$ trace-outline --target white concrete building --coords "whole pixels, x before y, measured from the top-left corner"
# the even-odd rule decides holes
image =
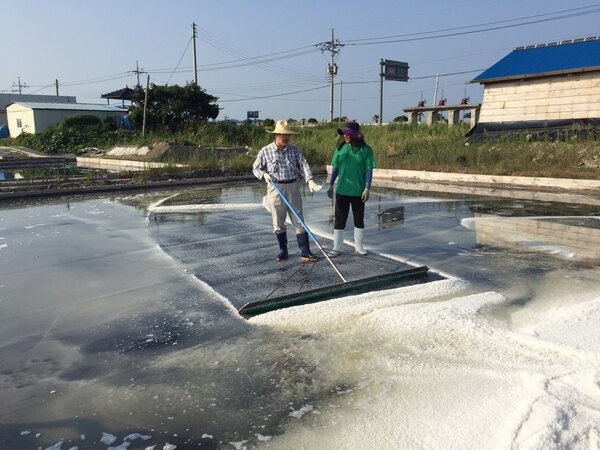
[[[70,96],[45,95],[31,94],[4,93],[0,93],[0,125],[7,125],[6,107],[13,102],[38,102],[61,103],[76,103],[76,96]]]
[[[80,115],[91,114],[103,119],[107,117],[111,117],[119,123],[116,124],[120,126],[120,117],[127,115],[127,111],[122,108],[108,105],[75,103],[52,103],[30,102],[15,102],[7,106],[7,119],[10,136],[14,138],[24,132],[32,134],[42,132],[64,120],[65,118]]]

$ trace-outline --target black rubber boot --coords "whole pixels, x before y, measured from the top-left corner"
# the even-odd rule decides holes
[[[276,235],[279,245],[280,251],[277,256],[277,261],[284,261],[288,259],[288,247],[287,249],[288,242],[287,235],[286,231],[281,233],[277,233]]]
[[[301,261],[304,262],[317,261],[318,257],[311,253],[309,245],[308,233],[304,232],[296,235],[297,237],[298,245],[301,251]]]

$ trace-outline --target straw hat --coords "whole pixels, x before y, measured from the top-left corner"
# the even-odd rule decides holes
[[[269,133],[276,134],[298,134],[298,132],[293,131],[289,126],[287,121],[285,120],[280,120],[276,122],[275,129],[272,131],[268,131]]]

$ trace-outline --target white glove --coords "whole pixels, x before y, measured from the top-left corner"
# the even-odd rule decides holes
[[[361,196],[361,198],[363,202],[367,202],[369,198],[369,190],[367,187],[363,192]]]
[[[267,184],[270,184],[271,180],[271,177],[270,176],[266,171],[263,175],[263,179],[265,180]]]
[[[308,186],[311,192],[316,192],[321,190],[322,188],[322,186],[318,184],[312,179],[308,180]]]

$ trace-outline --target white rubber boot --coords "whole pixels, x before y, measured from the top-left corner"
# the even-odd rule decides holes
[[[363,256],[367,254],[367,251],[363,248],[364,229],[354,227],[354,231],[355,251],[356,254]]]
[[[343,251],[343,238],[344,240],[343,234],[344,230],[342,230],[334,229],[334,245],[332,250],[328,252],[328,256],[332,257],[336,257],[340,255]]]

